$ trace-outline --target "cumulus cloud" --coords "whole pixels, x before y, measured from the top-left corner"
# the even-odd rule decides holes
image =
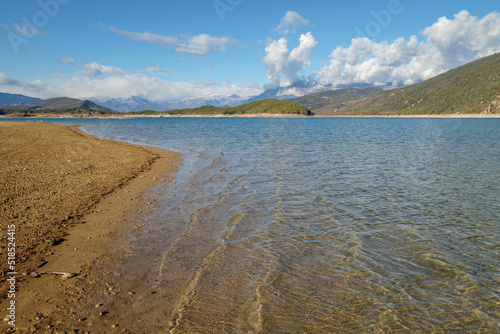
[[[309,24],[309,20],[305,19],[301,15],[294,11],[287,11],[285,15],[282,19],[279,26],[275,28],[275,30],[283,35],[288,35],[291,31],[294,32],[294,28],[302,26],[306,26]]]
[[[288,40],[285,38],[270,41],[265,49],[266,55],[262,60],[262,64],[267,68],[267,75],[268,83],[265,88],[287,87],[300,80],[298,74],[311,64],[312,51],[318,43],[310,32],[306,34],[302,34],[300,38],[300,44],[288,54]]]
[[[236,46],[236,41],[231,39],[227,37],[214,37],[207,34],[201,34],[191,38],[186,41],[179,41],[175,51],[179,52],[191,54],[195,56],[200,56],[202,57],[214,52],[226,51],[227,46]]]
[[[125,71],[117,67],[109,66],[105,65],[101,65],[96,62],[95,62],[83,65],[83,69],[80,73],[84,75],[86,77],[96,77],[104,75],[117,76],[124,75]]]
[[[206,34],[202,34],[192,37],[187,37],[182,35],[177,37],[159,35],[146,32],[144,33],[130,32],[111,27],[103,27],[111,31],[129,38],[135,41],[141,41],[172,48],[177,52],[190,54],[197,57],[204,57],[214,52],[219,52],[226,51],[229,46],[237,46],[237,41],[228,37],[216,37]]]
[[[0,72],[0,91],[11,93],[22,94],[42,98],[49,98],[59,96],[66,96],[76,98],[101,97],[126,98],[132,96],[140,96],[153,101],[170,101],[184,98],[203,97],[216,95],[229,96],[234,94],[248,97],[262,93],[262,89],[256,83],[249,83],[241,85],[229,82],[203,81],[174,82],[159,78],[156,78],[144,73],[126,74],[111,76],[78,76],[70,77],[60,76],[53,78],[50,82],[38,80],[32,81],[25,81],[14,78]]]
[[[56,90],[52,89],[44,82],[40,80],[28,81],[16,79],[9,76],[4,73],[0,72],[0,91],[9,93],[29,95],[30,96],[44,98],[59,96]]]
[[[407,40],[399,38],[391,42],[376,42],[366,38],[357,38],[352,40],[349,47],[337,47],[330,56],[330,61],[318,74],[318,81],[323,84],[339,85],[343,84],[362,83],[381,85],[391,84],[396,85],[407,85],[428,79],[453,68],[500,51],[500,16],[497,12],[490,13],[480,20],[465,10],[455,15],[452,20],[442,16],[436,23],[422,31],[424,38],[421,42],[416,35]]]

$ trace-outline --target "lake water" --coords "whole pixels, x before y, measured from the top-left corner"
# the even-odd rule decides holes
[[[500,119],[296,118],[142,118],[122,120],[60,120],[56,122],[87,124],[85,131],[98,136],[159,147],[184,153],[183,162],[172,188],[154,190],[151,196],[157,199],[153,208],[140,217],[148,222],[134,239],[134,250],[122,264],[122,271],[142,260],[150,273],[130,280],[141,280],[144,290],[126,316],[157,322],[157,327],[182,332],[255,332],[276,333],[299,332],[321,333],[334,332],[499,332],[500,322]]]

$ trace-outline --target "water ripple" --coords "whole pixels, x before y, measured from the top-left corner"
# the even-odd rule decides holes
[[[459,124],[437,119],[147,119],[130,122],[90,122],[89,132],[102,136],[112,136],[132,141],[129,134],[139,143],[148,143],[183,152],[185,162],[176,178],[175,197],[164,198],[144,230],[142,246],[150,240],[165,247],[160,252],[162,265],[155,283],[149,287],[156,295],[144,293],[140,307],[151,312],[158,310],[156,320],[170,330],[180,332],[207,332],[318,333],[341,332],[365,333],[408,332],[470,332],[495,333],[500,326],[500,209],[500,149],[500,125],[498,120],[461,120]],[[146,311],[133,316],[144,318]]]

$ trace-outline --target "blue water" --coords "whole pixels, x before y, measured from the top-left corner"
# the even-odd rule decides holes
[[[55,122],[88,125],[84,131],[102,137],[159,147],[183,153],[183,163],[175,178],[175,187],[154,192],[159,199],[151,213],[142,216],[149,224],[136,240],[137,249],[155,246],[149,254],[155,278],[144,281],[145,291],[128,316],[139,318],[155,312],[158,327],[185,332],[358,332],[498,332],[500,323],[500,119],[292,118],[143,118],[118,120],[59,120]],[[130,257],[140,261],[140,251]]]

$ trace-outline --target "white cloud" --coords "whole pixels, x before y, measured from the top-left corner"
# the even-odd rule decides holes
[[[75,63],[75,59],[71,58],[62,58],[58,60],[59,63],[72,65],[73,64]]]
[[[226,51],[229,46],[236,46],[238,41],[227,37],[216,37],[206,34],[202,34],[192,37],[181,36],[177,37],[159,35],[146,32],[144,33],[129,32],[112,27],[103,27],[118,34],[123,35],[135,41],[142,41],[162,46],[174,48],[176,52],[190,54],[199,57],[204,57],[214,52],[219,52]]]
[[[162,68],[158,66],[155,66],[144,69],[141,69],[137,70],[138,72],[145,73],[172,73],[176,72],[174,70]]]
[[[69,78],[64,76],[57,76],[50,81],[24,81],[10,77],[0,71],[0,91],[11,93],[22,94],[42,98],[48,98],[62,96],[77,98],[102,97],[121,98],[127,98],[131,96],[140,96],[153,101],[168,101],[196,97],[204,97],[216,95],[229,96],[234,94],[248,97],[262,93],[262,89],[256,83],[249,83],[241,85],[229,82],[202,81],[174,82],[140,73],[108,76],[81,77],[77,76]]]
[[[443,61],[451,61],[456,65],[489,55],[494,53],[500,51],[500,15],[496,12],[491,13],[479,20],[476,16],[471,16],[468,12],[464,10],[454,16],[453,21],[444,17],[439,18],[438,22],[429,27],[424,30],[423,35],[426,36],[429,44],[438,47],[443,57]]]
[[[227,46],[236,46],[236,41],[233,40],[227,37],[215,37],[205,34],[201,34],[191,38],[186,41],[179,42],[176,48],[176,52],[186,53],[202,57],[214,52],[226,51]]]
[[[0,73],[0,86],[17,86],[21,84],[21,81],[8,76],[1,72]]]
[[[443,17],[423,31],[424,40],[420,41],[414,35],[408,40],[399,38],[391,42],[377,42],[364,38],[353,39],[349,47],[337,47],[330,56],[330,62],[318,74],[319,83],[338,85],[342,84],[363,83],[382,85],[390,83],[407,85],[428,79],[453,68],[500,51],[500,15],[494,12],[481,19],[470,15],[468,11],[462,11],[450,19]]]
[[[30,24],[19,25],[18,23],[14,23],[14,24],[15,25],[11,26],[4,24],[0,24],[0,27],[2,27],[9,31],[14,33],[20,36],[25,36],[32,37],[37,35],[41,35],[41,33],[39,30],[38,31],[34,25]]]
[[[109,66],[105,65],[101,65],[96,62],[91,63],[83,65],[83,69],[80,73],[84,75],[86,77],[97,77],[103,75],[117,76],[124,75],[126,72],[121,69],[117,67]]]
[[[35,97],[44,98],[59,96],[55,90],[50,88],[46,83],[40,80],[28,81],[20,80],[9,76],[1,72],[0,73],[0,87],[2,92],[17,94],[22,94]]]
[[[302,34],[300,38],[300,44],[288,54],[288,50],[287,46],[288,42],[286,38],[282,38],[278,41],[274,40],[270,41],[265,49],[266,55],[262,60],[263,65],[267,68],[267,75],[268,83],[265,88],[287,87],[300,80],[298,76],[298,72],[302,71],[311,64],[312,50],[318,43],[310,32],[306,34]]]
[[[274,29],[283,35],[287,35],[291,32],[289,31],[295,32],[294,28],[297,27],[303,26],[307,26],[309,24],[309,20],[305,19],[301,15],[294,11],[287,11],[285,15],[282,19],[279,26]]]

